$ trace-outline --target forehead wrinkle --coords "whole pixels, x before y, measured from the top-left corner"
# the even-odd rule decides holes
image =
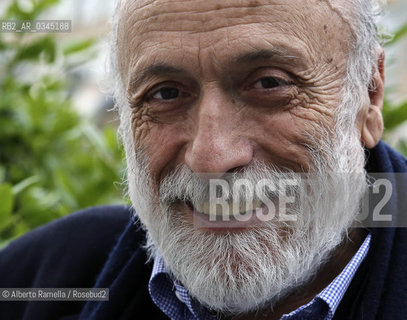
[[[246,0],[224,1],[220,2],[214,1],[159,1],[155,0],[141,6],[136,6],[131,1],[127,7],[122,7],[125,17],[124,22],[137,27],[140,33],[151,31],[162,31],[160,24],[164,23],[167,31],[187,31],[187,29],[179,28],[178,24],[186,21],[193,26],[188,31],[197,32],[211,31],[217,28],[227,26],[231,18],[239,24],[239,19],[247,20],[248,17],[253,16],[258,20],[260,16],[264,16],[257,22],[267,22],[271,11],[266,8],[270,8],[274,11],[279,10],[283,13],[290,11],[284,9],[287,5],[283,2],[273,1],[268,0],[254,6],[252,3]],[[154,28],[154,24],[158,24],[160,28],[158,30]]]
[[[137,28],[138,32],[144,33],[170,31],[183,31],[191,34],[202,33],[209,33],[213,31],[223,29],[232,26],[246,25],[250,19],[255,23],[262,24],[270,22],[270,15],[267,10],[248,13],[244,7],[240,8],[230,8],[226,9],[231,12],[228,16],[226,13],[220,15],[220,10],[212,10],[204,12],[187,11],[172,13],[161,13],[147,18],[135,20],[133,25]],[[281,13],[285,13],[288,12],[280,8]],[[162,25],[166,26],[165,30],[162,29]],[[274,7],[277,5],[268,5]]]
[[[166,19],[164,14],[159,14],[164,5],[158,1],[150,1],[141,5],[140,10],[126,11],[126,32],[121,35],[123,40],[131,45],[125,48],[126,53],[120,63],[127,64],[124,60],[129,59],[127,66],[123,65],[123,71],[127,72],[131,64],[138,63],[134,60],[140,57],[141,53],[150,55],[153,53],[146,48],[159,44],[159,34],[165,44],[163,48],[170,52],[172,46],[177,50],[184,47],[188,47],[188,35],[199,37],[199,42],[198,55],[199,60],[201,51],[209,47],[216,48],[218,43],[212,39],[216,36],[223,35],[224,39],[219,38],[223,45],[230,43],[229,36],[234,41],[244,38],[250,39],[250,24],[254,27],[255,33],[270,27],[271,34],[279,36],[278,41],[273,37],[269,43],[273,47],[279,47],[289,35],[296,38],[288,41],[290,45],[293,41],[300,51],[312,64],[325,54],[322,43],[315,43],[315,38],[312,31],[307,34],[303,34],[310,26],[314,29],[318,27],[312,20],[308,19],[301,21],[313,7],[302,2],[306,12],[301,12],[298,3],[294,3],[294,6],[284,5],[275,2],[272,4],[268,3],[252,9],[253,14],[244,14],[250,12],[247,1],[223,2],[230,6],[215,10],[208,10],[203,13],[199,10],[187,10],[188,14],[185,13],[185,1],[176,1],[172,3],[183,4],[183,8],[179,7],[173,8],[168,6],[164,8],[166,11],[171,10],[180,16],[172,16],[168,19],[171,23],[162,23],[161,19]],[[324,8],[320,6],[316,13],[319,17],[324,15],[327,21],[326,11],[331,1],[310,1],[310,4],[317,8],[314,4],[325,3]],[[142,19],[137,19],[139,11],[144,11],[144,18],[152,19],[155,13],[158,20],[147,23]],[[199,1],[200,9],[214,6],[215,1]],[[245,33],[242,33],[237,40],[233,27],[238,27],[243,24]],[[227,11],[234,9],[240,9],[238,17],[228,17]],[[165,40],[171,38],[171,32],[179,32],[178,36],[173,39],[178,43],[171,43]],[[216,30],[222,32],[217,34],[208,34]],[[227,16],[219,18],[219,11]],[[151,41],[154,32],[156,43]],[[270,11],[267,7],[271,7],[276,10]],[[268,42],[269,40],[266,36],[263,41]],[[204,35],[207,42],[200,38]],[[245,44],[251,46],[250,42]],[[217,50],[213,49],[215,55]],[[187,1],[193,3],[197,1]],[[212,22],[208,18],[216,21]],[[167,0],[166,4],[171,3]],[[147,9],[152,8],[151,12]]]
[[[240,64],[248,64],[261,60],[270,60],[275,58],[279,58],[291,60],[297,60],[301,59],[299,56],[295,55],[290,55],[287,51],[279,49],[281,48],[276,49],[270,48],[272,49],[262,49],[250,52],[249,52],[239,55],[233,59],[233,63]]]
[[[234,20],[238,26],[240,18],[244,18],[242,23],[246,23],[248,18],[254,15],[259,23],[266,22],[270,14],[268,7],[272,7],[274,16],[276,10],[280,9],[281,12],[290,15],[296,14],[297,18],[301,16],[301,8],[290,7],[289,5],[273,1],[275,3],[263,3],[253,8],[250,7],[247,1],[242,1],[224,2],[223,7],[216,8],[211,1],[188,1],[187,3],[199,4],[198,8],[194,10],[185,10],[185,1],[151,1],[145,4],[126,11],[127,21],[140,33],[159,31],[163,31],[161,24],[167,22],[165,25],[165,31],[188,31],[185,27],[184,21],[191,24],[190,32],[209,32],[229,25],[230,19]],[[317,1],[319,2],[326,3],[332,11],[334,11],[343,22],[349,24],[349,21],[344,18],[339,9],[328,0]],[[238,11],[239,13],[238,17],[228,15],[226,11],[232,11],[235,16]],[[158,22],[159,30],[153,27]],[[265,20],[258,18],[264,16]],[[217,15],[219,19],[213,19]],[[230,5],[225,7],[225,3]],[[284,9],[288,6],[288,10]],[[181,23],[181,27],[177,24]]]
[[[140,19],[136,19],[138,10],[129,15],[134,16],[133,23],[128,22],[129,29],[127,28],[128,35],[127,39],[133,39],[141,35],[148,40],[148,35],[152,33],[160,32],[164,40],[166,37],[165,33],[170,32],[180,32],[181,40],[184,34],[183,31],[187,34],[194,34],[211,32],[226,29],[225,36],[229,37],[229,27],[238,27],[243,24],[246,28],[251,24],[261,24],[260,28],[264,28],[267,23],[273,32],[279,31],[296,36],[301,40],[301,37],[308,37],[312,38],[312,32],[308,35],[303,31],[309,29],[309,23],[303,14],[296,8],[289,7],[288,10],[284,8],[289,5],[269,4],[264,6],[259,10],[258,9],[252,14],[241,14],[237,16],[222,15],[216,18],[216,12],[220,11],[225,9],[215,10],[210,10],[213,14],[207,15],[208,12],[202,12],[195,10],[178,12],[178,15],[170,18],[165,18],[166,13],[161,13],[154,17],[154,13],[149,13],[148,17],[155,20],[148,23]],[[188,12],[197,12],[197,15],[205,15],[206,19],[196,19]],[[277,15],[277,17],[283,17],[280,19],[276,18],[276,11],[281,11],[281,15]],[[263,8],[272,6],[273,12]],[[229,6],[227,9],[236,9],[236,6]],[[299,24],[302,30],[294,30]],[[248,9],[245,6],[237,7],[241,9],[243,8]],[[315,29],[316,26],[311,26]]]

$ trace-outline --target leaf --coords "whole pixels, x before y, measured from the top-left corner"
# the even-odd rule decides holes
[[[12,63],[17,63],[26,60],[36,60],[40,59],[40,54],[44,53],[45,60],[49,63],[54,62],[56,53],[55,40],[50,36],[46,36],[34,41],[26,46],[21,48],[14,58]]]
[[[5,168],[1,165],[0,166],[0,183],[4,181],[6,176],[6,172]]]
[[[26,189],[39,182],[40,180],[39,176],[32,176],[25,179],[17,184],[13,186],[12,190],[14,195],[16,196],[20,193]]]
[[[13,235],[12,239],[14,239],[22,235],[30,230],[28,226],[22,221],[18,221],[15,226],[13,231]]]
[[[13,208],[14,198],[11,185],[7,183],[3,183],[5,184],[0,184],[0,229],[5,225],[7,224],[9,219],[10,219]]]
[[[405,121],[407,121],[407,100],[395,107],[391,107],[387,101],[384,105],[383,114],[384,123],[387,131],[393,129]]]
[[[401,28],[397,30],[391,40],[386,43],[386,46],[390,46],[394,44],[400,40],[401,38],[407,34],[407,23],[401,27]]]
[[[96,43],[96,39],[90,38],[92,39],[90,39],[83,41],[74,42],[66,46],[63,50],[64,55],[67,55],[75,53],[86,50],[90,48]]]

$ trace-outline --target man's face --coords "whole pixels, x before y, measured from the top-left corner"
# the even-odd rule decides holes
[[[306,146],[310,135],[315,137],[324,128],[333,128],[335,110],[341,99],[340,93],[346,69],[349,41],[348,27],[326,1],[210,1],[126,1],[123,5],[121,23],[119,27],[119,61],[123,81],[132,109],[131,121],[135,141],[146,153],[154,183],[158,186],[161,179],[179,165],[186,164],[193,172],[222,174],[243,167],[256,160],[297,171],[309,171],[310,159]]]
[[[120,71],[131,110],[130,115],[133,143],[126,143],[130,197],[142,222],[147,228],[152,251],[158,249],[167,267],[198,301],[210,308],[223,312],[245,312],[266,304],[271,305],[294,288],[307,282],[342,239],[355,216],[365,185],[363,181],[349,185],[325,178],[328,171],[363,172],[363,151],[360,141],[360,128],[352,126],[344,134],[350,141],[341,148],[335,148],[336,135],[334,129],[338,107],[342,102],[342,87],[344,83],[350,42],[350,31],[345,19],[338,15],[330,1],[297,1],[162,1],[125,1],[122,5],[118,34]],[[253,181],[262,176],[278,179],[297,172],[316,173],[315,183],[303,185],[298,192],[299,203],[290,209],[299,215],[297,222],[267,223],[235,232],[231,230],[217,232],[197,229],[192,222],[196,201],[201,197],[200,190],[205,190],[204,176],[220,177],[229,171]]]

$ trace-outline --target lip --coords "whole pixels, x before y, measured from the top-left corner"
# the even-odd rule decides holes
[[[217,217],[215,221],[211,221],[209,215],[201,212],[197,210],[190,204],[185,204],[185,206],[193,218],[193,223],[196,228],[201,229],[206,231],[217,232],[240,232],[251,228],[263,222],[257,218],[256,210],[261,210],[262,214],[267,214],[267,208],[263,206],[254,210],[245,213],[241,215],[242,218],[237,219],[233,217],[228,216],[226,217],[230,219],[228,221],[220,219],[223,217]]]

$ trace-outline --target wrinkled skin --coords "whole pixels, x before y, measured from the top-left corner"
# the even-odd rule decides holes
[[[310,135],[316,137],[324,133],[321,129],[333,129],[335,110],[341,100],[341,95],[352,38],[349,22],[335,7],[335,2],[342,6],[344,1],[296,0],[265,1],[261,0],[189,1],[182,0],[134,1],[122,1],[121,16],[118,33],[118,54],[121,77],[132,110],[131,119],[135,143],[145,151],[154,186],[158,187],[161,179],[178,165],[185,164],[196,173],[212,173],[214,177],[246,166],[255,159],[284,168],[300,171],[313,170],[307,146]],[[376,91],[371,92],[366,88],[366,102],[358,117],[357,127],[363,144],[371,148],[379,141],[383,125],[380,112],[383,96],[383,59],[382,55],[374,79]],[[343,248],[334,268],[327,271],[328,276],[309,292],[314,294],[333,279],[357,250],[363,238],[359,234],[353,244]]]
[[[135,140],[145,149],[150,161],[150,169],[157,183],[178,164],[185,163],[196,172],[222,173],[248,165],[254,158],[299,171],[310,169],[310,162],[306,147],[308,134],[318,134],[320,127],[332,128],[334,112],[341,98],[340,94],[346,69],[350,38],[349,24],[326,1],[221,1],[159,1],[127,1],[122,4],[122,22],[119,27],[119,58],[122,77],[133,110],[132,123]],[[178,88],[178,97],[162,100],[163,88]],[[272,85],[260,81],[266,77],[272,77]],[[360,128],[367,117],[362,114]],[[152,65],[162,67],[151,70]]]

